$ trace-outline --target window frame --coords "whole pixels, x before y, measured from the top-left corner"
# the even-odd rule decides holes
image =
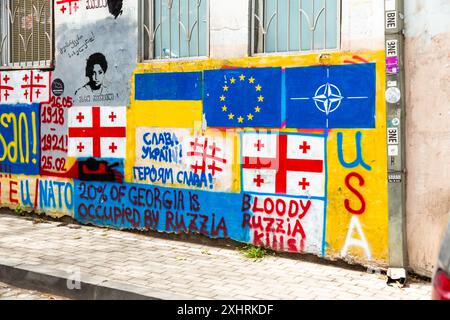
[[[138,59],[140,63],[172,62],[176,61],[178,62],[187,61],[204,60],[210,58],[210,0],[201,0],[206,2],[206,32],[207,32],[205,41],[206,51],[206,55],[184,57],[168,58],[155,58],[155,49],[154,46],[150,53],[151,44],[150,46],[150,42],[146,48],[145,41],[144,37],[146,36],[145,23],[144,25],[145,20],[144,1],[149,1],[149,14],[154,8],[154,2],[159,0],[138,0]],[[149,17],[149,23],[153,29],[154,21],[153,17]],[[145,60],[145,52],[147,49],[149,52],[149,58]],[[200,41],[201,37],[197,40]],[[154,35],[154,40],[156,37]],[[161,0],[166,1],[168,0]],[[179,0],[184,1],[186,0]]]
[[[313,48],[309,50],[299,50],[283,51],[283,50],[272,52],[256,52],[256,48],[255,44],[256,20],[255,13],[256,7],[254,2],[258,0],[249,0],[250,19],[249,26],[249,56],[255,56],[253,57],[264,56],[285,56],[302,55],[320,53],[326,53],[337,52],[341,50],[341,44],[342,22],[342,0],[337,0],[337,6],[336,11],[337,15],[336,19],[337,23],[336,34],[336,48],[331,48],[315,49]]]
[[[0,70],[8,71],[19,70],[41,70],[45,71],[54,70],[55,54],[55,38],[54,34],[55,30],[54,0],[48,0],[50,8],[51,22],[50,28],[49,59],[45,60],[36,61],[36,60],[31,61],[11,62],[11,55],[9,47],[12,41],[10,28],[11,28],[9,19],[6,19],[3,23],[3,25],[0,24],[0,30],[4,30],[5,25],[8,30],[6,33],[5,42],[7,44],[6,57],[5,64],[3,64],[1,55],[5,53],[0,51]],[[0,2],[0,10],[8,15],[10,11],[11,4],[11,0],[7,0],[4,2]],[[2,39],[0,39],[0,48],[2,45]],[[2,35],[1,31],[0,35]],[[45,29],[44,34],[45,36]]]

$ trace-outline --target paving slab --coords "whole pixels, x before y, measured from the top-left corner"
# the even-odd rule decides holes
[[[425,281],[410,282],[404,289],[387,286],[385,276],[357,270],[345,269],[332,264],[318,263],[281,256],[267,256],[260,262],[251,260],[232,247],[219,247],[123,231],[54,222],[33,223],[31,219],[0,212],[0,281],[43,288],[74,299],[221,299],[292,300],[317,299],[416,299],[429,300],[431,295],[431,284]]]

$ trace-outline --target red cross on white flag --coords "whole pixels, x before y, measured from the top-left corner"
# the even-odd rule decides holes
[[[63,14],[66,14],[71,15],[77,12],[80,8],[79,4],[78,4],[80,0],[58,0],[56,3],[60,12]]]
[[[73,107],[69,109],[69,156],[80,158],[81,157],[114,158],[125,158],[126,142],[126,107],[103,107],[95,106],[93,107]]]
[[[313,197],[325,197],[325,138],[321,136],[316,136],[296,134],[271,134],[243,133],[242,160],[243,184],[244,191],[273,194],[293,195]]]
[[[12,104],[15,103],[46,103],[50,101],[50,92],[51,72],[45,72],[34,70],[29,70],[25,71],[4,71],[0,72],[0,102]]]
[[[0,103],[3,102],[8,103],[9,98],[14,90],[14,88],[10,75],[9,76],[7,72],[0,72]]]
[[[25,74],[22,78],[20,87],[22,91],[23,96],[29,103],[41,101],[49,101],[49,95],[50,79],[49,77],[50,73],[44,73],[37,71],[31,70]]]

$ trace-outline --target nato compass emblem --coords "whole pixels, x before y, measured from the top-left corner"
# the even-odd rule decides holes
[[[330,83],[326,83],[318,88],[313,99],[317,108],[328,116],[331,113],[338,109],[341,104],[341,102],[344,98],[341,93],[338,87]]]

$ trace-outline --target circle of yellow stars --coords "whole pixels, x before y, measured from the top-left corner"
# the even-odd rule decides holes
[[[229,86],[226,80],[223,87],[223,94],[219,97],[221,104],[221,109],[223,113],[227,113],[228,120],[232,121],[233,120],[237,119],[238,124],[243,124],[246,117],[248,121],[252,121],[254,119],[255,115],[261,112],[261,108],[260,104],[263,103],[265,98],[262,94],[262,86],[256,82],[256,80],[252,75],[249,79],[243,73],[238,78],[233,77],[229,79],[230,86]],[[254,86],[255,91],[260,93],[257,98],[257,102],[254,108],[254,112],[248,113],[247,115],[241,114],[237,115],[230,111],[229,106],[227,106],[226,101],[227,97],[224,95],[229,91],[231,86],[239,83],[243,83],[247,82],[251,85],[255,85]]]

